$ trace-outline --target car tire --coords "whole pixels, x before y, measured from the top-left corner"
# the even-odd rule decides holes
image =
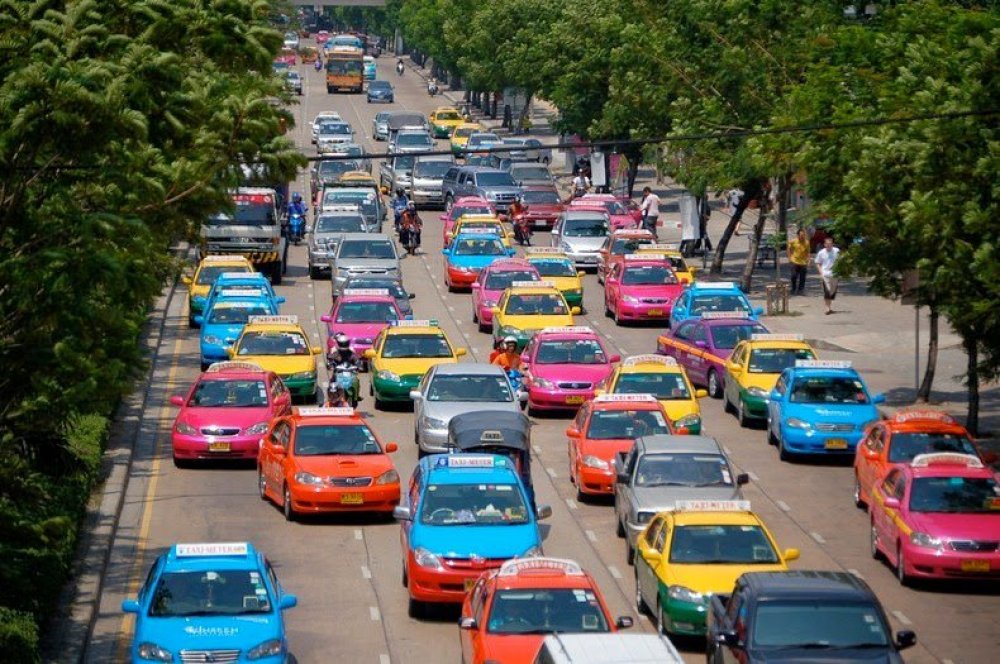
[[[281,285],[283,276],[282,266],[281,262],[280,263],[274,264],[270,271],[270,278],[272,285]]]
[[[853,499],[856,506],[860,509],[866,509],[867,505],[862,496],[860,482],[856,472],[855,474],[854,479]]]
[[[297,516],[291,503],[290,492],[286,484],[283,490],[283,500],[282,509],[285,520],[289,522],[293,522],[296,521]]]
[[[750,424],[749,418],[746,416],[744,403],[741,399],[736,407],[737,411],[737,415],[736,413],[738,423],[741,428],[748,428]]]
[[[260,499],[264,501],[268,499],[266,492],[266,481],[263,473],[261,469],[258,469],[258,491]]]
[[[772,421],[768,420],[767,425],[767,440],[769,445],[773,446],[777,445],[777,438],[773,432],[771,422]]]
[[[309,267],[309,275],[310,279],[314,280],[318,280],[322,278],[322,273],[320,269],[311,265]]]
[[[626,548],[626,560],[627,564],[631,566],[634,565],[636,552],[630,541],[630,540],[627,536],[625,544]]]
[[[454,199],[451,194],[450,194],[445,197],[444,203],[446,212],[450,211],[454,204]]]
[[[731,413],[735,413],[735,409],[732,405],[724,388],[722,397],[723,401],[724,412],[728,414]]]
[[[415,599],[411,597],[408,603],[408,614],[410,618],[421,619],[424,617],[426,608],[424,602]]]
[[[902,545],[901,543],[897,543],[897,560],[895,570],[896,576],[900,584],[904,587],[912,585],[912,580],[910,575],[906,571],[906,565]]]
[[[793,460],[793,453],[786,449],[783,440],[780,436],[777,439],[778,443],[779,459],[785,462],[789,462]]]
[[[616,515],[616,537],[622,538],[626,536],[626,531],[622,522]]]
[[[210,364],[210,363],[201,362],[200,365],[200,369],[203,373],[204,372],[209,368]]]
[[[472,318],[472,322],[477,325],[480,331],[484,328],[479,319],[475,303],[473,303]]]
[[[198,328],[198,324],[194,321],[193,317],[189,317],[188,320],[188,327],[192,329],[197,328]]]
[[[376,395],[374,398],[374,406],[376,410],[385,410],[385,402]]]
[[[657,634],[668,635],[667,627],[666,626],[667,622],[664,615],[664,611],[658,596],[655,609],[655,615],[657,627]]]
[[[402,567],[401,583],[404,588],[408,588],[408,576],[407,571],[405,563]]]
[[[870,554],[874,560],[878,560],[883,556],[878,546],[878,537],[876,528],[874,523],[874,519],[870,519],[870,526],[869,531],[870,535],[869,539],[870,547]]]
[[[722,383],[718,375],[718,372],[713,369],[709,369],[707,377],[707,385],[709,396],[715,399],[721,398],[723,394],[723,390]]]
[[[175,455],[173,458],[173,463],[175,467],[179,469],[183,469],[190,468],[191,464],[190,460],[180,458]]]
[[[635,607],[637,612],[640,616],[649,614],[649,608],[641,594],[638,575],[638,570],[636,569],[634,577],[636,586],[635,595]]]

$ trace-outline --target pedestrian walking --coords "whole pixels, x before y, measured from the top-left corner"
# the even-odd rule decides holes
[[[640,209],[642,214],[642,227],[650,231],[656,238],[657,232],[660,199],[648,186],[643,188],[643,198],[640,205]]]
[[[816,255],[814,262],[820,275],[823,287],[824,297],[824,302],[826,306],[826,315],[833,314],[832,305],[837,293],[838,285],[838,280],[834,273],[834,268],[839,256],[840,250],[835,245],[831,236],[824,239],[824,247]]]
[[[788,243],[788,258],[791,265],[791,294],[803,294],[808,268],[810,253],[810,246],[805,229],[800,228],[797,232],[796,237]]]

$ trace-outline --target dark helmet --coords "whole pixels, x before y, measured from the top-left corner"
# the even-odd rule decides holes
[[[292,198],[293,202],[298,203],[302,202],[302,197],[300,193],[296,192],[292,194]]]
[[[403,197],[405,193],[403,188],[400,187],[396,189],[396,195],[399,197]]]
[[[335,341],[339,350],[348,350],[350,346],[350,340],[348,336],[342,333],[340,333],[335,336]]]

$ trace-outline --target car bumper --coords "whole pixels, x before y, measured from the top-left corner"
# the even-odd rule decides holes
[[[398,402],[407,402],[411,401],[409,394],[411,390],[415,390],[422,377],[421,375],[409,375],[401,376],[399,382],[381,378],[376,374],[372,383],[375,394],[380,400]]]
[[[447,428],[435,429],[437,428],[418,428],[417,433],[418,445],[420,449],[426,452],[435,453],[448,452],[447,444],[448,432]]]
[[[557,215],[547,216],[533,216],[529,214],[527,219],[533,228],[542,228],[551,229],[557,219]]]
[[[805,430],[781,426],[781,440],[786,450],[798,454],[849,455],[854,456],[857,445],[861,437],[861,432],[822,432],[811,429]]]
[[[668,597],[663,607],[664,611],[665,625],[668,632],[681,635],[702,636],[705,632],[707,607],[706,603],[696,603],[677,600],[670,598],[664,590],[663,594]]]
[[[211,364],[215,362],[226,361],[230,359],[227,351],[228,347],[213,345],[202,345],[200,351],[201,360],[202,364]]]
[[[315,374],[311,378],[305,379],[293,379],[285,376],[281,376],[282,380],[293,396],[315,396],[317,380]]]
[[[461,603],[465,598],[467,591],[485,570],[498,568],[500,564],[485,566],[476,566],[468,570],[459,570],[446,568],[442,570],[428,568],[417,565],[413,557],[412,553],[408,553],[407,567],[410,597],[419,601],[441,603]]]
[[[180,459],[202,460],[215,459],[257,459],[260,441],[262,434],[219,437],[211,437],[196,435],[192,436],[173,433],[171,441],[174,457]]]
[[[393,103],[393,97],[377,96],[369,96],[367,100],[371,102],[388,103]],[[375,135],[383,140],[387,139],[387,133],[382,133],[380,132]]]
[[[661,320],[669,318],[672,306],[671,303],[654,304],[650,303],[630,303],[619,300],[616,304],[618,317],[623,319],[630,320]]]
[[[410,197],[416,204],[443,203],[443,196],[440,190],[436,191],[432,190],[413,190]]]
[[[309,266],[323,272],[329,272],[331,269],[330,260],[334,254],[333,252],[324,250],[322,251],[310,248],[309,255]]]
[[[447,139],[451,137],[454,129],[451,127],[433,126],[433,134],[435,138]]]
[[[528,403],[532,408],[544,410],[549,409],[555,410],[576,409],[587,400],[594,399],[594,388],[582,390],[553,388],[539,388],[531,385],[528,389]]]
[[[597,269],[600,262],[600,255],[595,252],[571,252],[566,252],[568,257],[573,261],[576,267],[584,269]]]
[[[906,542],[903,548],[907,574],[923,578],[963,578],[1000,579],[1000,552],[980,553],[939,550],[915,546]]]
[[[569,290],[561,291],[569,306],[582,306],[583,298],[583,293],[582,288],[578,290]]]
[[[590,467],[578,462],[577,469],[577,488],[582,493],[590,495],[612,495],[615,481],[615,475],[611,470],[607,470]]]
[[[492,325],[493,315],[492,306],[488,306],[476,305],[477,314],[481,324],[485,326]]]
[[[466,288],[470,288],[478,277],[478,271],[470,272],[459,271],[449,267],[447,269],[448,280],[453,287]]]
[[[289,487],[293,508],[296,512],[309,513],[354,512],[391,512],[400,501],[400,485],[396,483],[382,486],[354,487],[316,487],[293,484]]]
[[[745,389],[740,390],[739,398],[743,406],[745,415],[752,418],[762,419],[767,417],[768,408],[767,407],[767,399],[751,395]]]

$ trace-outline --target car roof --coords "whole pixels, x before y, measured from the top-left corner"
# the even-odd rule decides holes
[[[419,462],[427,472],[427,479],[425,484],[470,484],[493,483],[500,479],[520,484],[520,478],[511,458],[502,455],[480,454],[435,454],[427,456]],[[472,458],[480,459],[491,458],[494,465],[490,467],[450,467],[445,464],[454,463],[473,463]],[[451,461],[460,457],[465,457],[465,461]]]
[[[435,365],[433,369],[435,376],[446,375],[494,375],[505,376],[503,369],[496,365],[484,363],[478,363],[466,362],[468,363],[444,364]]]
[[[636,450],[646,454],[677,452],[681,453],[702,453],[723,454],[720,444],[714,438],[707,436],[691,435],[658,434],[656,435],[642,437],[636,440]]]
[[[604,211],[600,211],[596,209],[591,209],[587,207],[579,208],[570,207],[565,210],[563,214],[565,219],[598,219],[606,220],[608,214]]]
[[[778,572],[747,572],[740,578],[758,593],[758,599],[769,598],[808,599],[818,601],[840,599],[863,599],[877,602],[873,592],[863,580],[848,572],[800,570],[790,570]]]

